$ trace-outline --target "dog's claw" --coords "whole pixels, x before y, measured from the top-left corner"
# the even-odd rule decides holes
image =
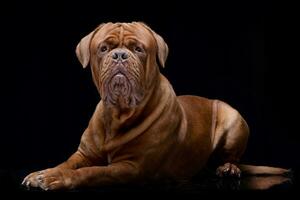
[[[31,185],[30,181],[26,181],[25,184],[27,190],[31,189],[30,188],[30,183]]]
[[[230,175],[233,175],[238,172],[234,172],[236,171],[232,168],[230,171]]]

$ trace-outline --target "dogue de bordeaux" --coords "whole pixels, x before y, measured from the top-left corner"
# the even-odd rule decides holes
[[[90,64],[93,79],[101,98],[89,123],[83,134],[77,151],[66,161],[58,166],[29,174],[23,181],[23,185],[29,187],[38,187],[44,190],[68,189],[128,183],[135,183],[167,179],[174,180],[188,179],[203,169],[212,155],[219,163],[215,173],[220,176],[231,176],[240,177],[241,171],[246,172],[281,174],[288,170],[278,168],[238,165],[238,162],[246,147],[249,131],[247,124],[239,112],[223,101],[209,99],[197,96],[177,96],[168,80],[160,72],[159,68],[164,67],[168,54],[168,47],[163,38],[142,22],[134,22],[130,23],[103,23],[81,40],[77,46],[76,51],[77,56],[84,69]]]

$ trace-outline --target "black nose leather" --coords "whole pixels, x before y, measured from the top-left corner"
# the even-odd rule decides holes
[[[126,60],[128,58],[128,54],[124,51],[123,50],[119,50],[115,52],[114,52],[112,56],[113,59],[118,60]]]

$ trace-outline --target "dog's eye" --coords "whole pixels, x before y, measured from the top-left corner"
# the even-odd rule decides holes
[[[141,51],[142,53],[142,48],[137,46],[136,48],[135,46],[135,51],[140,53]]]
[[[104,52],[108,50],[107,46],[102,46],[100,49],[101,52]]]

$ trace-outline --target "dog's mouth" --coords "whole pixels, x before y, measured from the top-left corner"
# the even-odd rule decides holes
[[[110,91],[111,91],[116,94],[114,95],[126,97],[130,94],[131,90],[130,84],[128,78],[123,73],[119,72],[112,76],[112,77],[110,81],[109,87]]]
[[[114,69],[108,74],[110,74],[103,83],[102,95],[104,103],[109,106],[129,107],[133,107],[138,105],[141,101],[143,97],[143,89],[140,84],[139,78],[135,76],[134,72],[129,71],[125,66],[120,66],[118,65],[113,67]]]

